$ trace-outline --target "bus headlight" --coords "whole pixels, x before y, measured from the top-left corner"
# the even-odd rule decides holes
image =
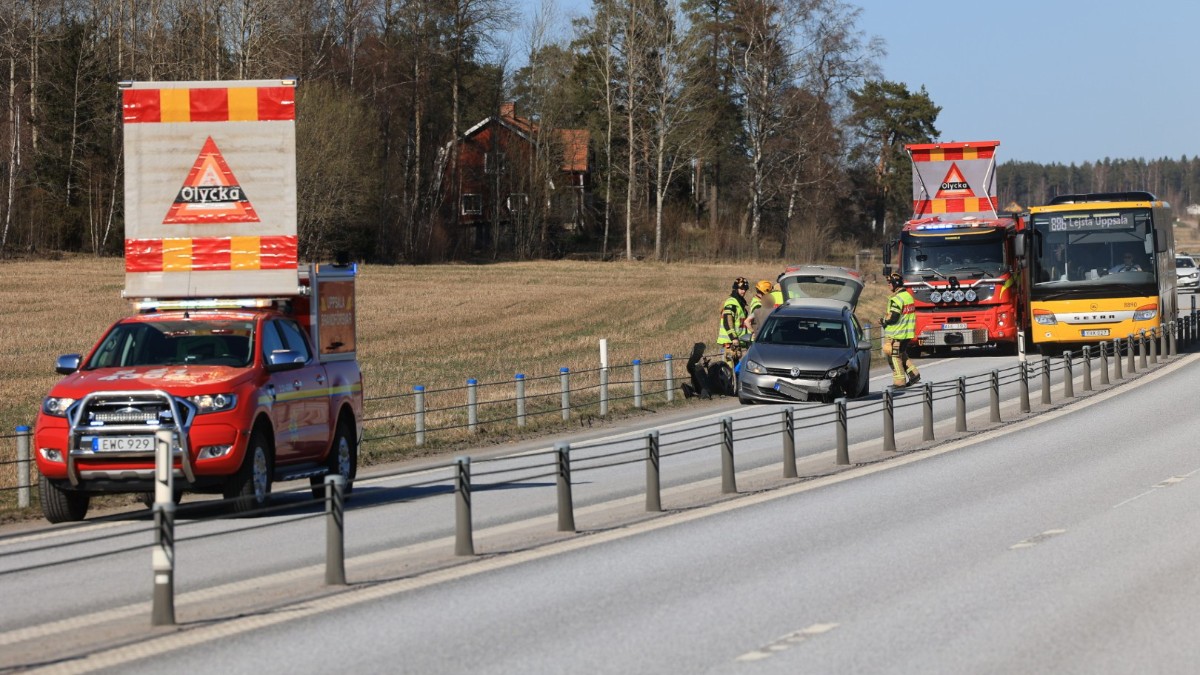
[[[1151,304],[1149,305],[1145,305],[1136,309],[1133,315],[1133,321],[1143,321],[1152,319],[1156,317],[1158,308],[1156,304]]]
[[[1051,312],[1044,310],[1034,310],[1033,315],[1034,320],[1036,324],[1050,326],[1057,325],[1057,321],[1055,315]]]

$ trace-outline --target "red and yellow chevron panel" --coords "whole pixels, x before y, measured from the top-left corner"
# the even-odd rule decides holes
[[[297,265],[297,237],[293,235],[253,236],[190,238],[145,239],[125,240],[126,273],[296,269]]]
[[[966,198],[919,200],[914,200],[913,205],[914,213],[919,214],[967,213],[997,211],[999,200],[995,197],[988,198],[972,197]]]
[[[1000,142],[989,141],[987,142],[967,143],[921,144],[907,146],[914,162],[949,161],[976,159],[989,159],[994,157],[996,148]]]
[[[290,121],[295,119],[295,87],[276,87],[254,87],[175,89],[126,89],[122,90],[124,123],[162,123],[248,121]]]

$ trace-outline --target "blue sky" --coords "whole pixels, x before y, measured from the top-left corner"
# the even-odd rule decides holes
[[[880,62],[884,78],[904,83],[913,91],[924,85],[933,101],[943,108],[936,124],[944,141],[1000,140],[999,160],[1070,164],[1096,160],[1193,156],[1200,154],[1200,1],[1186,0],[844,0],[862,8],[859,29],[886,42],[887,55]],[[560,16],[589,12],[590,0],[558,0]],[[541,1],[527,0],[529,13]]]

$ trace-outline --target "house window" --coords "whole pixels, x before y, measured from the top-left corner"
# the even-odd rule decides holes
[[[528,206],[528,195],[521,193],[514,193],[509,195],[506,201],[506,206],[509,212],[524,212]]]
[[[484,160],[485,172],[491,174],[506,170],[506,154],[503,152],[489,152],[484,154]]]
[[[479,194],[464,194],[462,197],[462,214],[482,214],[482,196]]]

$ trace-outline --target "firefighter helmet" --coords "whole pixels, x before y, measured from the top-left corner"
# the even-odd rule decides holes
[[[761,280],[755,284],[756,290],[763,294],[771,293],[773,286],[772,282],[765,280]]]
[[[893,289],[898,288],[903,285],[903,278],[901,274],[893,272],[887,276],[887,280]]]
[[[732,291],[745,290],[749,290],[749,283],[747,279],[743,277],[739,277],[734,280],[732,287]]]

